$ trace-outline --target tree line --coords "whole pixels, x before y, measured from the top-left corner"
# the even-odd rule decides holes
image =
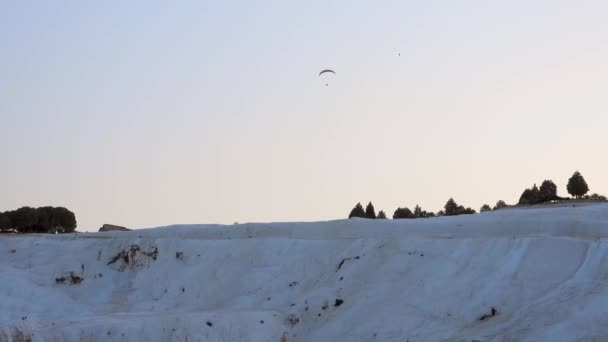
[[[457,204],[453,198],[450,198],[446,203],[443,210],[436,213],[425,211],[418,205],[415,206],[413,211],[406,207],[400,207],[395,210],[392,217],[394,219],[404,219],[425,218],[441,216],[452,216],[464,214],[473,214],[477,213],[474,209]],[[349,218],[358,217],[372,219],[388,219],[384,211],[380,210],[376,216],[375,209],[371,201],[370,201],[364,210],[360,202],[356,204],[349,214]],[[503,201],[499,201],[497,207],[507,206]]]
[[[12,211],[0,212],[0,232],[27,233],[51,233],[53,234],[74,232],[77,226],[76,218],[73,212],[63,207],[56,207],[47,206],[38,208],[24,207]]]
[[[570,200],[571,198],[558,197],[557,192],[557,185],[551,180],[544,180],[539,188],[535,184],[530,188],[525,189],[520,197],[518,204],[523,205],[532,205],[555,201],[559,201]],[[588,195],[589,187],[584,178],[579,171],[576,171],[569,179],[566,187],[569,194],[575,199],[579,199],[601,201],[605,201],[607,200],[606,196],[595,193]]]
[[[394,219],[405,219],[424,218],[442,216],[451,216],[477,213],[474,209],[457,204],[453,198],[450,198],[441,210],[436,213],[424,211],[419,205],[415,206],[413,211],[406,207],[400,207],[395,210],[392,217]],[[525,189],[518,201],[518,205],[532,205],[550,202],[559,201],[570,200],[571,198],[558,197],[557,192],[557,185],[551,180],[544,180],[539,188],[534,184],[532,188]],[[606,201],[607,197],[596,193],[587,196],[589,188],[584,178],[577,170],[568,181],[567,186],[567,191],[575,199],[579,199],[601,201]],[[386,219],[387,217],[384,211],[380,210],[376,216],[375,209],[371,200],[365,208],[358,202],[347,217],[351,218],[355,217],[373,219]],[[508,206],[503,200],[499,200],[493,207],[487,204],[482,205],[479,211],[484,212],[501,209]]]

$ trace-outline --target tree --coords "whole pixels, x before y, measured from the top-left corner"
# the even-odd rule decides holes
[[[415,218],[415,217],[411,210],[406,207],[402,208],[397,208],[394,213],[393,215],[393,219],[408,219]]]
[[[554,200],[558,199],[557,192],[557,187],[553,181],[549,180],[544,180],[540,187],[539,192],[539,202],[545,202]]]
[[[567,186],[567,192],[576,198],[579,198],[587,193],[589,190],[588,186],[585,180],[578,170],[573,175],[569,180]]]
[[[480,209],[480,213],[481,212],[491,211],[492,210],[490,206],[488,204],[484,204]]]
[[[23,207],[16,210],[8,212],[9,217],[11,224],[16,231],[20,233],[29,233],[33,232],[34,225],[38,222],[37,212],[38,213],[36,209],[29,207]]]
[[[473,214],[477,212],[473,209],[468,207],[466,208],[461,205],[459,205],[452,199],[454,198],[450,198],[447,202],[444,207],[444,211],[440,213],[446,216],[452,216],[464,214]]]
[[[57,225],[55,216],[55,208],[49,206],[43,207],[35,209],[37,213],[37,219],[35,224],[31,227],[31,231],[35,233],[55,233],[53,227]]]
[[[366,207],[365,213],[365,217],[369,219],[376,219],[376,215],[374,207],[371,201],[370,201]]]
[[[531,189],[531,200],[532,204],[536,204],[540,203],[540,191],[536,185],[535,183]]]
[[[458,206],[456,202],[455,202],[453,198],[450,198],[446,203],[444,206],[444,211],[446,216],[458,215],[457,214],[458,210]]]
[[[428,212],[424,210],[418,205],[416,205],[413,213],[414,217],[419,218],[424,218],[433,217],[435,216],[432,212]]]
[[[0,212],[0,231],[8,231],[11,227],[11,225],[9,217],[6,213]]]
[[[365,216],[365,212],[360,202],[356,204],[356,205],[351,211],[349,215],[349,219],[355,217],[364,218]]]
[[[535,183],[532,188],[528,189],[525,189],[520,198],[518,202],[518,204],[528,205],[532,205],[540,203],[540,197],[541,199],[540,191],[536,185]]]
[[[56,207],[54,214],[56,218],[55,224],[52,228],[53,231],[49,231],[49,233],[57,232],[58,233],[69,233],[74,232],[77,226],[77,222],[74,213],[66,208],[62,207]]]
[[[597,201],[606,201],[608,197],[595,193],[592,194],[588,196],[585,196],[585,198],[590,200]]]
[[[456,215],[469,214],[475,214],[476,212],[475,210],[469,207],[466,208],[460,205],[459,205],[457,209],[457,211]]]
[[[378,212],[377,219],[387,219],[385,212],[382,210],[381,210]]]
[[[493,208],[493,210],[501,209],[502,208],[507,207],[507,205],[503,200],[499,200]]]
[[[532,204],[530,200],[532,195],[531,194],[531,190],[527,188],[526,188],[520,196],[519,201],[518,199],[518,204],[523,205],[527,205]]]
[[[15,230],[19,233],[67,233],[75,231],[77,225],[74,213],[63,207],[52,207],[51,206],[38,208],[23,207],[16,210],[5,213],[8,218],[10,224],[10,228]]]

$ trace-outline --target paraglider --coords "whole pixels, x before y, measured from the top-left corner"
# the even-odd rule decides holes
[[[335,75],[336,73],[336,72],[330,69],[324,69],[326,70],[322,70],[319,74],[319,78],[320,77],[324,74],[330,73]],[[328,86],[328,84],[326,81],[326,86]]]

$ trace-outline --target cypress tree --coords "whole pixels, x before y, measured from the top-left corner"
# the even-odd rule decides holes
[[[356,204],[356,205],[351,211],[349,215],[349,219],[355,217],[365,218],[365,212],[360,202]]]
[[[370,201],[366,207],[365,213],[365,217],[369,219],[376,219],[376,215],[374,207],[371,201]]]

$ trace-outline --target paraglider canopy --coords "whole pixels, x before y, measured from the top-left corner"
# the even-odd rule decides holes
[[[320,76],[325,73],[331,73],[336,74],[336,72],[330,69],[324,69],[326,70],[322,70],[319,74],[319,76]]]

